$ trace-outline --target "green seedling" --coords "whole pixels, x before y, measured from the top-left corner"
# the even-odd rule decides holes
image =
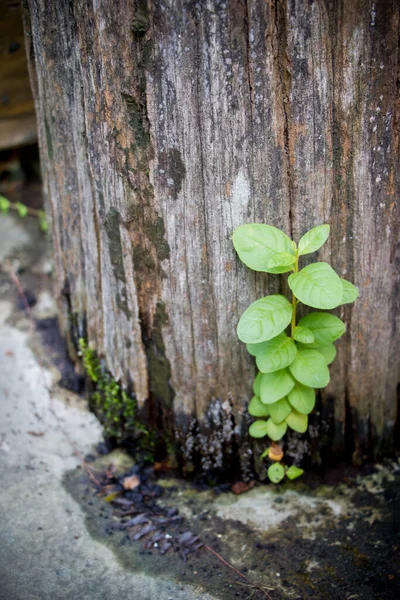
[[[299,257],[317,251],[328,239],[330,226],[325,224],[313,228],[301,238],[298,245],[283,232],[272,226],[263,224],[246,224],[238,227],[233,233],[233,245],[243,263],[253,270],[275,274],[291,273],[288,278],[288,284],[292,294],[291,300],[277,294],[258,299],[247,308],[239,320],[237,331],[239,339],[247,345],[247,350],[255,359],[258,370],[253,386],[254,395],[249,404],[249,414],[257,418],[250,427],[249,432],[252,437],[261,438],[267,436],[274,442],[281,440],[289,428],[299,433],[305,433],[308,426],[308,416],[315,407],[315,390],[323,388],[329,383],[330,375],[328,366],[336,356],[335,342],[345,333],[346,326],[338,317],[322,311],[333,309],[341,305],[355,301],[359,294],[358,289],[351,283],[339,277],[329,264],[322,262],[315,262],[299,270]],[[279,483],[285,476],[292,480],[300,476],[304,471],[293,465],[288,468],[279,462],[273,462],[268,469],[268,477],[274,483]],[[319,311],[312,311],[297,322],[296,317],[297,304],[301,303]],[[261,457],[269,456],[267,451]]]
[[[7,214],[11,210],[18,212],[19,216],[23,218],[29,215],[36,217],[38,219],[41,230],[45,233],[48,231],[48,224],[45,213],[45,211],[32,208],[20,202],[12,202],[0,194],[0,213]]]

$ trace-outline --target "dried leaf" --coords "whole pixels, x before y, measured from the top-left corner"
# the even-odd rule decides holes
[[[122,486],[123,486],[125,490],[132,490],[138,487],[141,483],[139,478],[136,474],[131,476],[125,477],[122,482]]]
[[[268,456],[270,460],[277,461],[283,460],[282,459],[284,455],[283,449],[277,444],[272,444],[269,450]]]
[[[159,545],[160,550],[160,554],[165,554],[172,546],[173,545],[166,540],[163,540]]]
[[[105,496],[104,500],[109,503],[114,502],[116,502],[117,497],[122,493],[119,491],[115,491]],[[119,500],[123,500],[122,498]]]
[[[149,522],[149,518],[147,517],[145,513],[142,513],[129,520],[128,522],[124,523],[124,527],[130,527],[135,526],[141,524],[145,522]]]
[[[135,541],[139,540],[140,539],[156,529],[156,527],[150,523],[149,524],[145,526],[141,529],[134,535],[132,539]]]
[[[236,483],[232,485],[231,490],[237,495],[248,491],[249,490],[254,487],[256,481],[252,480],[248,483],[244,482],[236,482]]]

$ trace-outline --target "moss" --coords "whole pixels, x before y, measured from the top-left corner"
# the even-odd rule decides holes
[[[84,338],[79,338],[79,349],[86,374],[92,383],[94,390],[89,397],[89,405],[104,427],[104,436],[112,438],[118,443],[122,443],[127,439],[136,441],[142,457],[147,461],[151,462],[154,458],[154,438],[138,420],[137,415],[137,405],[136,398],[125,391],[102,366],[96,354],[88,345]]]
[[[154,221],[146,220],[144,224],[144,230],[149,240],[154,244],[156,251],[158,259],[161,261],[170,257],[170,250],[169,245],[165,238],[165,228],[163,218],[158,216]]]
[[[148,11],[147,0],[138,0],[136,4],[136,9],[134,18],[132,26],[132,31],[135,38],[139,38],[143,37],[148,30],[150,26],[149,16]]]
[[[154,44],[152,40],[148,40],[144,42],[142,50],[142,58],[139,66],[142,67],[146,69],[150,67],[151,62],[151,58],[153,50]]]
[[[123,264],[123,257],[121,240],[120,229],[120,213],[112,207],[107,214],[104,222],[104,226],[109,242],[109,250],[111,263],[115,277],[125,283],[126,282]]]
[[[116,297],[116,302],[117,306],[126,316],[129,320],[131,318],[132,314],[128,307],[126,286],[124,286],[121,291],[121,293],[117,292]]]
[[[186,175],[186,171],[185,164],[183,163],[180,151],[176,148],[172,148],[160,153],[159,160],[160,168],[164,171],[166,180],[169,180],[168,186],[170,195],[175,199],[176,199],[182,187],[182,182]]]
[[[149,375],[149,385],[150,391],[156,400],[162,401],[163,405],[168,409],[171,408],[174,396],[174,392],[170,384],[171,374],[171,367],[165,353],[165,347],[162,336],[162,326],[168,324],[168,317],[166,313],[164,303],[160,302],[157,305],[154,317],[151,339],[147,341],[146,345]]]
[[[170,258],[170,248],[165,236],[165,228],[163,219],[158,215],[154,220],[148,218],[143,218],[141,206],[131,207],[130,214],[132,221],[141,219],[143,224],[142,227],[147,239],[151,243],[155,250],[158,261],[156,263],[148,247],[141,245],[144,243],[138,243],[134,245],[133,254],[133,259],[136,272],[141,274],[142,277],[147,277],[150,273],[157,277],[166,277],[160,263],[164,260]]]
[[[156,269],[156,265],[151,256],[148,250],[144,248],[139,244],[134,247],[133,252],[133,259],[136,271],[151,271]]]
[[[135,150],[135,147],[142,148],[146,148],[150,143],[150,137],[146,121],[147,119],[145,106],[140,106],[133,96],[123,93],[122,96],[126,104],[128,115],[128,124],[133,131],[135,136],[135,141],[132,150]]]

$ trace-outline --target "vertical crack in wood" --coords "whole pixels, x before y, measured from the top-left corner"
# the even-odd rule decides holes
[[[274,7],[275,31],[277,38],[276,58],[277,62],[280,86],[280,91],[282,98],[282,107],[284,120],[283,125],[284,149],[286,164],[286,170],[289,198],[289,216],[290,236],[293,237],[294,225],[293,209],[294,201],[294,182],[292,162],[292,154],[290,130],[291,126],[290,96],[291,88],[291,82],[290,63],[288,55],[286,13],[286,0],[274,0]]]
[[[250,33],[250,9],[248,0],[244,0],[245,13],[244,20],[245,35],[246,47],[246,63],[247,79],[249,91],[250,108],[251,120],[251,132],[252,132],[254,120],[254,79],[251,58]]]
[[[254,191],[255,180],[254,157],[254,75],[251,54],[250,29],[251,17],[249,2],[249,0],[244,0],[244,9],[245,13],[244,18],[244,31],[246,47],[246,64],[247,80],[249,92],[250,118],[251,153],[250,158],[251,170],[250,185],[254,219],[256,219],[256,209],[255,205],[256,201]]]

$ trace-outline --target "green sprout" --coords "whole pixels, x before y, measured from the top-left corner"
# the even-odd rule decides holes
[[[44,211],[39,209],[35,209],[28,206],[20,202],[12,202],[0,194],[0,210],[3,214],[7,214],[9,210],[13,210],[17,212],[22,219],[29,215],[36,217],[39,221],[39,225],[42,231],[45,233],[48,231],[48,222]]]
[[[299,433],[305,433],[308,426],[308,416],[315,407],[315,390],[325,387],[330,381],[329,365],[336,356],[335,342],[345,333],[346,326],[337,316],[324,312],[311,312],[296,322],[296,311],[298,302],[321,311],[333,309],[341,305],[354,302],[359,294],[358,289],[351,283],[339,277],[329,264],[322,262],[313,263],[299,270],[299,257],[317,251],[327,240],[331,227],[325,224],[313,228],[301,238],[298,245],[283,232],[272,226],[263,224],[240,225],[233,233],[233,245],[243,263],[253,270],[276,274],[291,272],[287,281],[292,293],[291,302],[283,295],[275,294],[258,299],[247,308],[239,320],[237,331],[239,339],[246,344],[248,352],[255,358],[258,369],[253,385],[253,395],[248,408],[250,415],[257,418],[249,428],[250,435],[255,438],[269,437],[274,443],[281,440],[289,428]],[[274,483],[279,483],[285,476],[292,480],[300,476],[304,471],[293,465],[288,468],[279,462],[273,462],[268,469],[268,477]],[[268,449],[260,456],[271,458]]]

